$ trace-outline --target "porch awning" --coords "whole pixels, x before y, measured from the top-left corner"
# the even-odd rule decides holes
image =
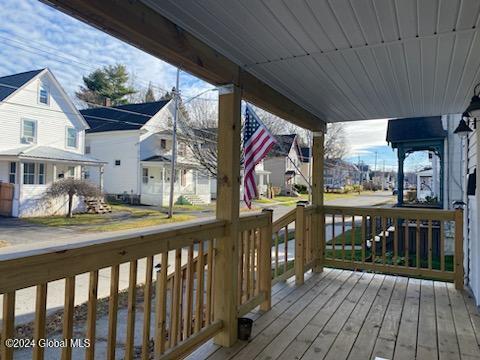
[[[141,160],[141,163],[149,165],[155,165],[170,164],[171,162],[171,155],[155,155]],[[176,160],[177,164],[185,167],[196,168],[200,166],[198,163],[190,161],[183,157],[179,156]]]
[[[0,157],[15,157],[19,159],[25,159],[63,162],[72,163],[77,163],[87,165],[101,166],[106,163],[89,156],[48,146],[38,146],[34,145],[15,149],[0,151]]]

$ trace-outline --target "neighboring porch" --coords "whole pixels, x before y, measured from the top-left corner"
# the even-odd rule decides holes
[[[293,277],[272,287],[272,309],[266,312],[255,309],[246,316],[255,320],[251,340],[247,342],[239,342],[230,348],[223,348],[210,341],[193,352],[187,359],[335,359],[363,360],[378,357],[386,359],[439,359],[447,358],[475,359],[480,357],[480,319],[471,296],[467,291],[457,291],[452,284],[439,281],[423,280],[398,276],[356,272],[329,268],[325,268],[323,273],[307,273],[304,285],[296,286]]]
[[[171,163],[168,157],[161,156],[155,156],[141,161],[141,198],[140,200],[142,204],[158,206],[168,206],[169,201],[171,173]],[[209,204],[211,201],[211,191],[210,176],[201,171],[198,167],[186,161],[178,160],[174,188],[174,203],[197,205],[202,204]]]

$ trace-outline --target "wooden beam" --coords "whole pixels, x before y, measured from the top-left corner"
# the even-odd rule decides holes
[[[217,220],[227,220],[227,228],[226,235],[216,239],[215,273],[214,306],[215,321],[223,321],[224,326],[222,330],[215,338],[216,343],[223,346],[232,346],[237,340],[237,308],[238,254],[239,231],[240,173],[240,163],[241,103],[240,88],[233,86],[229,86],[219,89],[218,160],[217,191],[217,199],[216,214]]]
[[[313,136],[312,159],[312,205],[321,209],[324,205],[324,132],[314,132]],[[318,213],[313,215],[312,216],[312,246],[314,251],[315,265],[313,269],[314,272],[319,272],[323,271],[323,264],[325,248],[325,221],[323,213]]]
[[[217,85],[234,84],[242,89],[245,100],[299,126],[315,130],[323,130],[324,122],[315,115],[301,107],[248,72],[244,71],[236,64],[200,40],[140,1],[96,0],[41,0],[55,8],[91,25],[152,55],[168,62],[210,83]]]

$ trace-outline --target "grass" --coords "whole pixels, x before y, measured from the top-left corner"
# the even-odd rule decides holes
[[[350,229],[345,231],[345,236],[342,234],[338,235],[334,238],[336,246],[340,246],[342,242],[345,238],[345,245],[351,245],[352,241],[352,230]],[[354,241],[355,245],[361,245],[362,243],[361,232],[361,228],[357,227],[354,230]],[[327,244],[332,244],[334,240],[330,239],[332,240],[327,241]]]
[[[86,225],[99,224],[112,220],[103,215],[89,214],[75,214],[73,218],[68,218],[64,216],[53,216],[41,217],[25,218],[25,220],[31,223],[53,227],[70,226]]]
[[[100,232],[125,230],[142,228],[147,227],[160,225],[165,224],[169,224],[178,222],[182,222],[191,220],[196,218],[194,216],[182,214],[178,214],[173,216],[172,218],[167,218],[167,215],[151,216],[146,217],[141,219],[120,221],[114,222],[93,227],[88,229],[88,231]]]

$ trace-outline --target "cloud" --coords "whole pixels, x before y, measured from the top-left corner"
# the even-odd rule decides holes
[[[386,139],[386,135],[388,119],[378,119],[376,120],[354,121],[342,123],[344,124],[350,151],[350,155],[355,155],[367,150],[372,147],[379,146],[383,146],[387,145]]]
[[[74,93],[82,82],[82,77],[99,67],[111,64],[125,64],[135,80],[137,87],[144,88],[151,82],[158,95],[175,86],[176,68],[138,49],[35,0],[1,0],[0,8],[0,76],[41,68],[49,67],[67,92],[73,99]],[[180,89],[190,96],[213,86],[188,74],[182,72]]]

